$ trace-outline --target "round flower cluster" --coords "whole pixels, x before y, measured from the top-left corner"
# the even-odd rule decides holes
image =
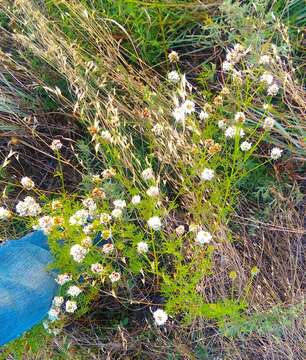
[[[54,219],[52,216],[43,216],[38,220],[38,224],[32,227],[35,229],[41,229],[46,235],[50,233],[51,232],[54,225],[55,224]]]
[[[3,207],[0,207],[0,220],[8,220],[11,216],[12,215],[11,211],[10,211]]]
[[[82,209],[77,211],[76,212],[76,213],[70,217],[69,222],[72,225],[79,225],[81,226],[86,224],[88,220],[89,216],[89,211],[84,209]]]
[[[39,204],[35,201],[35,199],[29,196],[27,196],[23,201],[19,201],[17,205],[16,206],[16,210],[19,215],[25,217],[30,216],[34,216],[32,217],[39,215],[41,212],[41,208]]]
[[[78,262],[79,263],[83,261],[89,250],[80,245],[76,244],[72,246],[70,250],[70,255],[73,257],[74,261]]]
[[[21,180],[21,185],[22,185],[24,189],[29,190],[33,189],[35,187],[35,183],[34,182],[31,178],[27,177],[23,177]]]

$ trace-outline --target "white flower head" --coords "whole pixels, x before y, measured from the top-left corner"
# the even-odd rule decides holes
[[[263,127],[264,129],[269,130],[273,128],[275,124],[275,120],[274,119],[270,117],[266,117],[264,120]]]
[[[154,180],[155,178],[155,176],[152,168],[148,168],[142,171],[142,178],[146,181]]]
[[[189,100],[185,100],[183,104],[182,103],[182,108],[183,108],[186,114],[190,114],[194,112],[195,110],[195,103],[193,101]]]
[[[140,241],[142,242],[138,242],[137,245],[137,251],[139,254],[143,254],[148,252],[149,246],[148,248],[148,243],[146,242]]]
[[[167,76],[167,79],[171,82],[175,84],[179,82],[181,78],[179,74],[176,70],[172,70],[174,71],[169,72]]]
[[[51,308],[48,312],[48,318],[51,322],[55,321],[59,319],[60,311],[58,308]]]
[[[136,205],[140,203],[141,199],[140,195],[136,195],[132,197],[131,202],[133,205]]]
[[[262,76],[260,77],[260,81],[264,82],[266,85],[270,85],[272,84],[274,79],[272,74],[268,73],[269,72],[264,72]]]
[[[93,233],[94,229],[94,228],[93,224],[89,224],[83,227],[83,232],[85,235],[89,235]]]
[[[233,69],[233,65],[232,63],[228,61],[224,61],[222,64],[222,68],[224,71],[228,71],[232,69]]]
[[[74,313],[77,309],[77,303],[74,301],[68,300],[65,305],[66,312],[70,313]]]
[[[21,181],[21,185],[22,185],[24,189],[29,190],[33,189],[35,187],[35,183],[34,182],[31,178],[27,177],[22,177]]]
[[[110,281],[113,283],[119,281],[121,277],[120,273],[116,272],[112,272],[109,276]]]
[[[241,151],[244,151],[245,152],[250,150],[252,146],[253,145],[249,142],[245,141],[241,143],[240,147]]]
[[[111,219],[111,215],[110,215],[107,213],[101,213],[99,221],[101,222],[99,223],[105,224],[109,223]]]
[[[279,90],[279,86],[275,83],[270,86],[269,87],[267,91],[267,94],[271,96],[276,96]]]
[[[113,138],[111,134],[108,130],[105,130],[101,132],[101,135],[102,139],[103,139],[108,142],[111,143],[113,142]]]
[[[183,123],[185,121],[186,117],[185,109],[181,106],[179,107],[177,107],[173,110],[172,115],[177,123]]]
[[[174,63],[179,61],[179,56],[177,52],[176,51],[172,51],[168,54],[168,58],[171,63]]]
[[[185,232],[185,228],[184,225],[178,225],[180,226],[176,227],[175,231],[178,236],[182,236]]]
[[[222,119],[223,120],[219,120],[218,123],[218,127],[221,129],[225,129],[227,125],[227,124],[226,120]]]
[[[11,216],[11,211],[10,211],[3,207],[0,207],[0,220],[6,220],[10,218]]]
[[[42,217],[38,220],[38,225],[37,225],[32,228],[37,229],[41,229],[45,234],[49,234],[54,226],[55,222],[54,223],[54,218],[50,216],[47,215]]]
[[[205,168],[202,172],[200,176],[202,180],[207,181],[209,181],[213,179],[215,175],[215,174],[214,170],[207,168]]]
[[[102,265],[99,263],[95,263],[91,265],[91,270],[92,272],[97,274],[101,273],[104,269]]]
[[[97,208],[97,206],[95,202],[92,197],[91,199],[90,197],[85,199],[84,200],[83,198],[82,203],[90,212],[91,213],[95,212],[95,211]]]
[[[270,64],[271,60],[272,60],[270,56],[268,55],[262,55],[259,59],[259,64],[267,65]]]
[[[35,216],[39,215],[41,211],[41,207],[40,206],[35,200],[35,199],[29,196],[27,196],[23,201],[19,201],[17,205],[16,204],[16,209],[17,213],[21,216]]]
[[[154,230],[157,231],[161,229],[162,224],[161,220],[158,216],[154,216],[150,218],[147,222],[149,227]]]
[[[55,280],[60,286],[61,286],[68,282],[72,280],[72,276],[66,273],[62,274],[59,274]]]
[[[103,245],[102,250],[105,254],[108,254],[114,251],[114,245],[111,243],[107,243]]]
[[[209,113],[206,112],[202,110],[201,111],[199,114],[199,116],[200,120],[204,121],[202,120],[207,120],[209,117]]]
[[[123,212],[122,209],[118,208],[115,208],[112,212],[111,214],[113,218],[117,219],[122,217]]]
[[[123,200],[117,199],[119,200],[114,200],[113,203],[113,205],[116,207],[114,208],[123,209],[126,207],[126,202],[127,201]]]
[[[52,305],[52,306],[56,308],[60,308],[63,304],[64,302],[64,298],[60,296],[56,296],[53,298]]]
[[[70,255],[73,257],[74,261],[78,262],[79,263],[83,261],[88,252],[88,249],[87,249],[82,246],[78,244],[76,244],[72,246],[70,250]]]
[[[151,186],[146,192],[147,195],[151,197],[155,197],[159,196],[159,188],[156,186]]]
[[[158,310],[154,311],[153,315],[155,322],[158,326],[161,326],[165,324],[168,319],[168,315],[167,314],[164,310],[160,309],[156,309]]]
[[[84,237],[81,241],[81,245],[87,248],[91,247],[93,243],[93,242],[90,236],[88,236]]]
[[[246,119],[245,114],[242,112],[237,112],[235,115],[235,122],[238,123],[244,123]]]
[[[206,244],[210,242],[212,238],[212,236],[209,232],[202,230],[198,232],[196,236],[195,241],[200,244]]]
[[[277,147],[274,147],[271,151],[271,159],[276,160],[280,158],[282,154],[283,150]]]
[[[243,129],[239,129],[238,127],[234,126],[229,126],[225,131],[225,136],[229,138],[233,138],[237,135],[236,134],[241,137],[242,137],[246,134],[245,133]]]
[[[72,225],[84,225],[87,223],[89,216],[89,211],[84,209],[80,209],[82,210],[75,211],[77,212],[69,218],[69,223]]]
[[[62,147],[63,145],[60,140],[56,139],[54,139],[51,144],[50,147],[53,151],[59,151]]]
[[[82,288],[81,290],[78,286],[73,285],[69,287],[67,291],[67,293],[69,296],[76,297],[82,292]]]

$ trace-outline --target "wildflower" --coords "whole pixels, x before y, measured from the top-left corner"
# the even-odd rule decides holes
[[[223,99],[221,95],[219,95],[215,97],[213,101],[214,105],[218,107],[218,106],[222,106],[223,104]]]
[[[112,272],[109,276],[109,280],[110,279],[112,283],[119,281],[121,277],[120,273],[116,272]]]
[[[182,236],[185,232],[185,228],[184,225],[179,225],[181,226],[176,227],[175,231],[178,236]]]
[[[92,246],[93,243],[91,237],[89,236],[87,236],[81,240],[81,245],[87,248],[91,246]]]
[[[55,321],[59,319],[60,311],[60,310],[55,308],[51,308],[48,312],[48,318],[51,322]]]
[[[72,285],[74,286],[70,286],[67,291],[67,294],[73,297],[77,297],[82,291],[78,286]]]
[[[267,72],[264,72],[262,76],[260,77],[260,81],[261,81],[267,84],[267,85],[271,85],[272,84],[274,79],[273,80],[273,75]]]
[[[202,110],[201,111],[199,114],[199,116],[200,120],[204,121],[202,120],[207,120],[209,118],[209,114],[206,112]]]
[[[221,151],[221,145],[219,143],[215,143],[211,145],[208,149],[208,153],[211,155],[215,154]]]
[[[100,175],[99,174],[96,174],[92,175],[91,179],[93,183],[100,183],[101,181]]]
[[[108,130],[105,130],[101,132],[101,135],[102,139],[103,139],[108,142],[111,143],[112,143],[113,139],[112,135],[111,134]]]
[[[24,189],[29,190],[33,189],[35,186],[35,184],[31,178],[27,177],[22,177],[21,181],[21,185],[22,185]]]
[[[186,114],[190,114],[194,112],[195,110],[195,103],[193,101],[189,100],[185,100],[185,101],[182,105],[182,107],[184,110]]]
[[[236,71],[234,68],[232,75],[233,80],[236,84],[241,85],[243,82],[243,75],[241,71]]]
[[[272,129],[275,123],[275,120],[274,119],[270,117],[266,117],[264,120],[263,127],[264,129],[268,130]]]
[[[95,202],[92,198],[85,198],[87,199],[83,199],[82,203],[84,206],[85,207],[92,213],[96,210],[97,206]]]
[[[104,179],[107,179],[115,176],[116,174],[116,173],[115,169],[111,168],[107,169],[105,169],[101,174]]]
[[[143,171],[142,172],[142,178],[146,181],[154,180],[155,178],[152,168],[148,168]]]
[[[45,234],[49,234],[51,231],[54,225],[54,218],[50,216],[42,216],[38,221],[38,225],[37,225],[32,228],[37,229],[41,229]]]
[[[12,215],[11,211],[8,210],[3,207],[0,207],[0,220],[5,220],[9,219]]]
[[[224,86],[221,90],[220,94],[223,96],[226,96],[230,94],[230,92],[229,88]]]
[[[179,60],[179,56],[177,52],[175,51],[171,51],[168,56],[169,61],[172,63],[178,62]]]
[[[259,64],[268,65],[271,61],[271,57],[268,55],[262,55],[259,60]]]
[[[140,203],[141,199],[140,195],[136,195],[132,197],[131,202],[133,205],[136,205]]]
[[[147,195],[151,197],[155,197],[159,196],[159,188],[156,186],[151,186],[146,192]]]
[[[53,298],[52,305],[53,307],[58,308],[62,306],[64,302],[64,298],[60,296],[56,296]]]
[[[221,129],[225,129],[227,125],[227,123],[226,119],[221,119],[223,120],[219,120],[218,123],[218,127]]]
[[[93,189],[91,193],[92,197],[98,199],[105,199],[106,196],[104,191],[103,190],[103,189],[97,187]]]
[[[110,215],[106,213],[102,213],[100,216],[100,219],[99,219],[102,224],[106,224],[110,222],[111,218],[111,216]]]
[[[147,253],[148,251],[148,244],[146,242],[140,241],[142,242],[138,242],[137,245],[137,250],[139,254]]]
[[[51,144],[50,147],[53,151],[59,151],[62,147],[63,145],[60,140],[56,139],[54,139]]]
[[[93,273],[97,273],[97,274],[102,272],[104,268],[103,267],[100,263],[95,263],[91,265],[91,270]]]
[[[240,147],[241,151],[244,151],[245,152],[250,150],[252,146],[253,145],[249,142],[245,141],[241,143]]]
[[[40,214],[41,210],[40,204],[36,203],[35,199],[29,196],[27,196],[23,201],[19,201],[17,205],[16,204],[16,209],[17,213],[21,216],[36,216]]]
[[[180,76],[178,72],[174,70],[170,72],[169,72],[167,76],[168,80],[173,83],[175,84],[179,82],[180,80]]]
[[[174,116],[175,121],[179,123],[183,123],[185,121],[186,115],[184,108],[180,107],[176,107],[172,113],[173,118]]]
[[[113,213],[111,213],[114,218],[119,218],[121,217],[123,212],[122,213],[122,209],[118,208],[116,208],[111,212]]]
[[[113,203],[116,209],[117,208],[122,209],[126,207],[126,202],[127,201],[123,200],[118,199],[118,200],[113,201]]]
[[[74,313],[77,309],[77,303],[74,301],[68,300],[65,305],[66,312],[70,313]]]
[[[160,218],[158,216],[155,216],[151,217],[148,221],[148,223],[147,221],[149,227],[156,231],[160,230],[160,229],[162,225]]]
[[[267,94],[271,96],[276,96],[279,90],[279,86],[275,83],[270,86],[269,87],[267,91]]]
[[[244,123],[246,118],[244,113],[242,112],[237,112],[235,115],[235,122],[238,123]]]
[[[51,204],[51,208],[54,212],[55,211],[61,208],[62,206],[62,202],[59,200],[53,200]]]
[[[244,133],[243,129],[239,129],[239,128],[235,126],[231,126],[227,128],[225,132],[225,136],[229,138],[234,138],[236,135],[237,134],[241,137],[243,137],[245,135],[245,131]]]
[[[69,218],[69,223],[72,225],[80,225],[80,226],[85,224],[88,220],[89,214],[88,210],[82,209],[77,211],[76,212],[76,213]]]
[[[165,324],[168,319],[168,315],[167,314],[164,310],[160,309],[156,309],[158,310],[154,311],[153,315],[155,322],[158,326],[161,326]]]
[[[213,110],[213,108],[211,104],[207,103],[206,102],[203,106],[203,110],[206,112],[211,113]]]
[[[206,168],[202,171],[201,175],[201,179],[205,181],[209,181],[213,179],[214,175],[215,175],[214,170],[207,168]]]
[[[270,104],[263,104],[263,109],[266,111],[270,111],[272,109],[272,105]]]
[[[233,64],[232,63],[228,61],[224,61],[222,64],[222,68],[224,71],[228,71],[232,69],[233,68]]]
[[[94,229],[94,228],[93,224],[89,224],[83,227],[83,231],[85,235],[89,235],[93,233]]]
[[[111,243],[107,243],[103,245],[102,250],[105,254],[108,254],[114,251],[114,245]]]
[[[83,261],[89,250],[80,245],[76,244],[72,246],[70,250],[70,255],[73,257],[74,261],[78,262],[79,263]]]
[[[276,160],[280,158],[282,154],[283,150],[279,149],[281,148],[275,147],[271,150],[271,159]]]
[[[55,280],[60,286],[61,286],[68,282],[72,280],[72,276],[66,273],[62,274],[59,274]]]
[[[202,230],[197,233],[195,241],[200,244],[205,244],[210,242],[212,238],[212,235],[208,232]]]

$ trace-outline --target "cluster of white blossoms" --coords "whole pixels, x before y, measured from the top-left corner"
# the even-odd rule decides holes
[[[148,168],[142,171],[142,178],[146,181],[151,181],[155,180],[155,176],[152,168]]]
[[[159,196],[159,190],[158,186],[151,186],[146,192],[146,194],[150,197],[155,197]]]
[[[11,211],[3,207],[0,207],[0,220],[8,220],[11,216],[12,215]]]
[[[89,197],[89,198],[84,199],[82,202],[83,206],[88,209],[88,210],[90,214],[94,214],[95,210],[96,212],[97,206],[95,202],[92,198]]]
[[[140,195],[134,195],[131,200],[131,203],[134,205],[136,205],[140,203],[141,202],[141,198]]]
[[[55,281],[61,286],[62,286],[68,282],[72,281],[72,276],[70,274],[64,273],[65,274],[60,274],[56,277]]]
[[[39,219],[38,220],[38,224],[33,226],[33,229],[39,229],[43,231],[46,235],[50,233],[51,232],[53,227],[54,227],[55,221],[54,223],[54,218],[51,216],[45,215],[47,216],[44,216]]]
[[[27,177],[22,177],[21,182],[22,187],[27,190],[30,190],[34,188],[35,187],[35,183],[34,182],[31,178]]]
[[[67,313],[74,313],[76,311],[78,307],[76,302],[71,300],[67,300],[65,305],[65,309]]]
[[[79,225],[81,226],[86,224],[88,220],[89,216],[90,215],[88,210],[82,209],[77,211],[76,212],[76,213],[69,218],[69,223],[72,225]]]
[[[67,291],[67,294],[72,297],[77,297],[80,293],[81,295],[82,290],[83,289],[81,289],[77,286],[75,285],[73,285],[69,287]]]
[[[168,320],[168,316],[166,312],[165,311],[161,309],[157,309],[157,310],[153,312],[153,317],[155,321],[156,325],[160,326],[164,325],[167,321]]]
[[[179,82],[181,78],[179,73],[175,70],[174,70],[170,72],[169,72],[167,76],[167,79],[171,82],[175,84]]]
[[[213,179],[215,175],[215,174],[214,170],[207,168],[205,168],[202,172],[200,176],[203,181],[209,181]]]
[[[105,130],[101,132],[101,138],[106,141],[110,143],[114,142],[113,141],[113,138],[111,134],[108,130]]]
[[[154,216],[150,218],[147,222],[148,226],[155,231],[157,231],[161,229],[162,224],[161,220],[158,216]]]
[[[249,50],[244,48],[241,44],[235,44],[233,48],[227,50],[226,59],[223,63],[222,66],[223,70],[226,71],[234,70],[234,67],[241,59],[243,57],[247,54]]]
[[[51,144],[50,147],[53,151],[57,151],[61,150],[61,149],[63,145],[60,140],[56,139],[54,139]]]
[[[116,272],[112,272],[109,276],[110,281],[113,283],[119,281],[121,277],[120,273]]]
[[[274,82],[274,78],[272,74],[266,71],[265,71],[261,77],[260,76],[260,81],[264,83],[267,87],[267,94],[271,96],[276,96],[279,90],[279,87],[275,81]]]
[[[274,119],[270,117],[266,117],[264,120],[263,124],[263,128],[267,130],[269,130],[273,128],[275,124],[275,120]]]
[[[197,234],[195,239],[196,243],[198,243],[202,245],[205,244],[210,243],[211,239],[212,239],[212,235],[208,232],[203,230],[199,230]]]
[[[113,201],[113,206],[114,204],[115,208],[112,212],[112,217],[116,219],[121,218],[123,213],[123,210],[126,206],[126,201],[124,200],[118,199]]]
[[[282,154],[283,150],[277,147],[274,147],[271,151],[271,159],[276,160],[280,158]]]
[[[35,216],[39,215],[41,212],[41,208],[39,204],[35,201],[35,199],[29,196],[27,196],[23,201],[19,201],[17,205],[16,206],[16,210],[19,215],[23,217],[32,216],[34,217]]]
[[[246,152],[250,150],[252,146],[252,143],[248,142],[249,141],[245,141],[241,143],[240,147],[241,151]]]
[[[101,273],[104,269],[102,265],[103,264],[98,263],[95,263],[91,264],[91,271],[96,274],[97,274]]]
[[[149,247],[147,242],[146,242],[140,241],[142,242],[138,242],[137,245],[137,251],[139,254],[143,254],[148,252]]]
[[[245,135],[245,133],[243,129],[237,126],[229,126],[225,131],[225,137],[230,138],[234,138],[236,135],[240,137],[244,137]]]
[[[78,244],[76,244],[72,246],[70,250],[70,255],[73,257],[74,261],[78,262],[79,263],[83,261],[88,252],[88,249]]]
[[[187,99],[179,106],[178,106],[173,110],[172,115],[178,124],[179,123],[183,123],[185,120],[187,115],[189,115],[195,112],[195,103],[192,101]]]

